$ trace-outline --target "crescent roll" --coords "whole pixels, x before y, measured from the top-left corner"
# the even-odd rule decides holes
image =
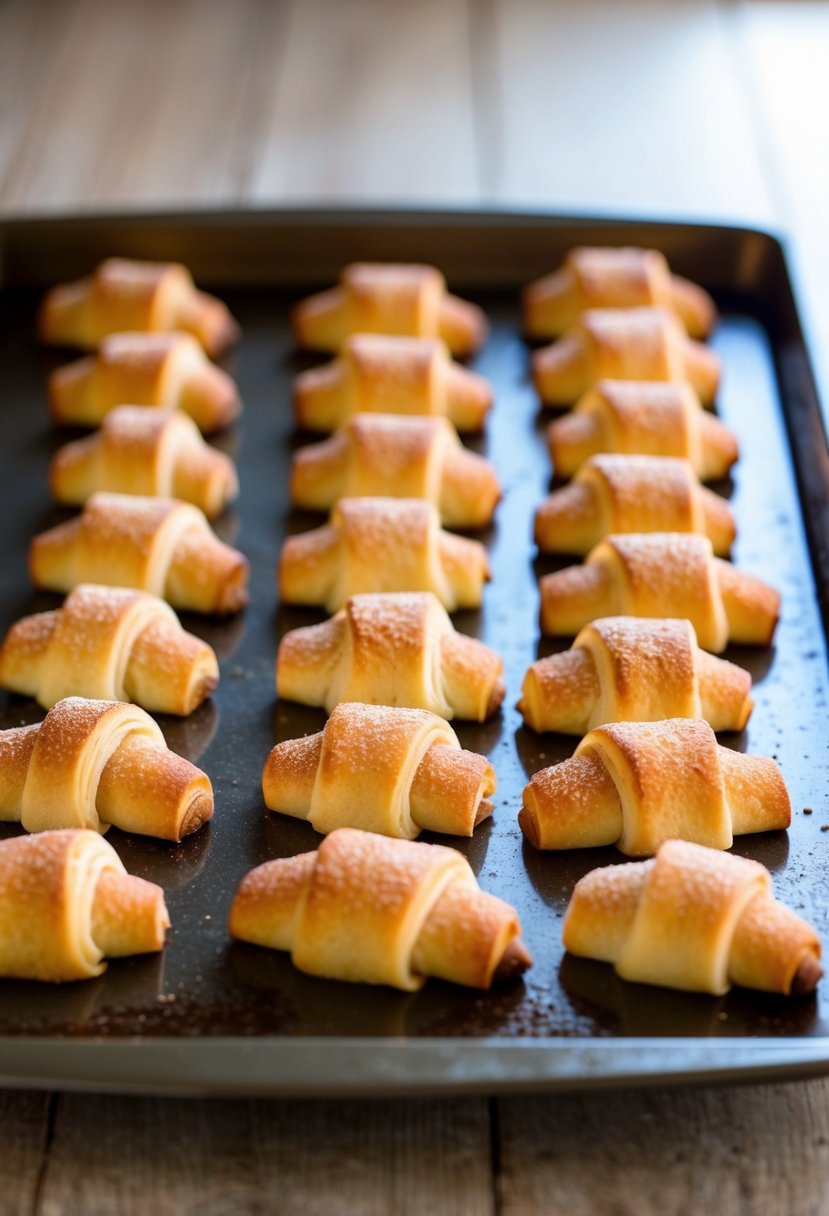
[[[353,335],[345,341],[337,358],[326,364],[300,373],[295,380],[294,409],[297,426],[314,430],[333,431],[356,412],[419,416],[432,415],[445,417],[460,431],[481,431],[492,404],[492,389],[485,378],[451,361],[445,341],[435,338],[416,338],[361,333]]]
[[[174,500],[98,492],[87,501],[82,514],[35,537],[29,551],[30,576],[36,586],[63,593],[82,582],[142,589],[166,599],[177,609],[216,614],[235,613],[247,603],[248,563],[242,554],[219,540],[211,530],[203,514],[195,506]]]
[[[239,887],[230,911],[229,932],[235,938],[274,949],[290,951],[294,965],[308,974],[347,981],[390,985],[404,991],[417,991],[430,976],[481,989],[521,974],[533,963],[520,937],[521,927],[514,908],[480,889],[468,862],[459,852],[443,846],[389,838],[349,828],[340,828],[328,835],[316,851],[268,862],[247,874]]]
[[[536,352],[532,360],[533,380],[542,403],[551,406],[568,406],[599,381],[605,379],[633,381],[689,381],[705,406],[713,403],[720,380],[720,362],[716,354],[706,346],[690,339],[672,314],[656,307],[629,309],[596,309],[583,313],[577,324],[555,343]]]
[[[329,713],[342,701],[426,709],[448,720],[459,718],[483,721],[497,712],[505,693],[502,658],[480,641],[457,632],[436,597],[430,593],[362,594],[348,598],[344,609],[323,623],[290,631],[281,641],[277,656],[276,679],[277,695],[306,705],[324,707]]]
[[[409,417],[375,414],[357,414],[347,421],[332,438],[300,449],[293,457],[290,490],[292,505],[309,510],[329,510],[340,497],[383,497],[422,498],[437,505],[442,523],[450,527],[479,528],[489,525],[502,490],[495,470],[488,460],[462,446],[453,426],[444,418]]]
[[[95,349],[107,335],[119,332],[156,332],[185,331],[196,337],[207,354],[214,358],[239,337],[238,327],[224,304],[217,298],[196,289],[189,271],[182,264],[149,262],[110,257],[102,262],[89,277],[52,289],[43,300],[39,317],[40,337],[45,342]]]
[[[708,293],[687,279],[671,274],[665,257],[658,251],[634,247],[604,248],[581,247],[571,250],[558,270],[531,283],[523,292],[524,330],[530,339],[553,339],[577,323],[581,314],[588,309],[658,306],[674,312],[692,338],[706,338],[716,319],[716,308]]]
[[[723,996],[732,984],[786,995],[812,992],[821,976],[821,943],[813,927],[774,898],[769,872],[757,862],[674,839],[663,844],[654,860],[600,868],[586,875],[576,884],[563,924],[563,943],[570,953],[612,963],[617,973],[626,980]]]
[[[225,454],[206,444],[192,419],[178,410],[148,410],[143,407],[122,405],[104,417],[100,431],[65,445],[54,455],[50,469],[50,490],[56,502],[81,506],[95,491],[102,490],[138,495],[172,497],[198,506],[208,518],[217,518],[238,493],[238,481],[233,463]]]
[[[711,541],[705,536],[676,533],[609,535],[590,552],[585,563],[548,574],[540,580],[542,632],[552,635],[576,635],[585,624],[599,617],[621,615],[654,618],[688,618],[694,626],[700,647],[719,654],[730,641],[763,646],[770,644],[780,612],[780,594],[772,587],[713,555]]]
[[[753,707],[750,673],[734,664],[708,654],[698,646],[693,624],[687,619],[660,620],[614,617],[597,620],[581,629],[571,649],[536,661],[526,672],[518,707],[526,724],[536,731],[582,735],[604,723],[627,721],[656,721],[667,718],[704,718],[715,731],[739,731],[744,728]]]
[[[56,982],[98,977],[105,969],[105,958],[161,951],[170,922],[160,886],[128,874],[114,849],[94,831],[66,830],[8,839],[0,843],[0,977]]]
[[[150,711],[185,716],[193,712],[218,685],[219,671],[215,653],[207,643],[184,630],[170,607],[157,597],[141,591],[84,584],[74,587],[60,609],[27,616],[12,626],[0,647],[0,686],[36,699],[47,710],[68,695],[133,702]]]
[[[0,731],[0,820],[20,823],[29,833],[62,828],[88,828],[103,832],[110,824],[125,831],[177,841],[196,830],[213,815],[213,793],[210,780],[202,771],[167,748],[160,727],[143,709],[123,703],[71,697],[58,702],[40,724]]]
[[[698,719],[670,719],[659,722],[615,722],[593,729],[583,738],[571,759],[537,772],[524,790],[519,822],[525,837],[538,849],[567,849],[615,845],[628,856],[653,855],[666,839],[680,838],[723,850],[731,847],[734,835],[784,829],[791,823],[791,802],[781,773],[773,759],[742,754],[719,745],[711,726]]]
[[[593,454],[610,453],[687,458],[700,480],[714,480],[724,477],[739,457],[737,437],[713,414],[702,409],[699,400],[690,384],[679,382],[662,382],[603,380],[581,398],[572,412],[550,422],[547,434],[548,444],[556,475],[569,480]]]
[[[490,576],[486,550],[479,542],[441,530],[435,505],[416,499],[373,498],[345,498],[336,503],[327,525],[288,538],[283,545],[279,566],[279,594],[284,603],[322,605],[331,613],[340,609],[350,595],[369,592],[432,591],[449,611],[480,606],[484,584]]]
[[[48,390],[52,418],[57,424],[96,427],[110,411],[123,404],[169,409],[178,408],[191,417],[202,432],[207,433],[226,427],[240,414],[241,406],[235,383],[227,373],[210,362],[194,337],[183,333],[161,334],[124,332],[104,338],[96,355],[87,356],[57,369],[49,377]]]
[[[495,792],[496,780],[492,765],[481,755],[462,749],[455,733],[443,718],[424,710],[342,702],[333,709],[322,733],[277,744],[267,758],[262,779],[264,800],[269,809],[307,820],[317,832],[326,834],[340,827],[358,828],[398,838],[413,839],[423,830],[471,836],[476,825],[492,813],[492,804],[486,800]]]
[[[697,533],[709,537],[715,554],[727,555],[736,536],[736,525],[728,502],[700,484],[688,461],[672,457],[603,455],[591,457],[570,484],[554,491],[536,510],[534,526],[534,539],[540,551],[584,555],[608,533],[653,532]]]
[[[294,332],[297,343],[303,348],[334,353],[340,350],[347,337],[356,333],[441,338],[454,356],[464,358],[474,353],[483,343],[488,332],[485,314],[475,305],[448,293],[445,280],[440,271],[429,265],[381,263],[353,263],[342,270],[339,286],[306,298],[295,307],[293,315]]]

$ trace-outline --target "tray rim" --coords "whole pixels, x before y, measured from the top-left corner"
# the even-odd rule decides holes
[[[829,1036],[704,1038],[689,1037],[385,1038],[350,1036],[276,1036],[126,1037],[0,1036],[0,1087],[175,1096],[326,1097],[454,1096],[505,1093],[534,1093],[795,1080],[829,1074]],[[618,230],[644,227],[761,238],[779,255],[794,302],[807,373],[817,404],[823,447],[828,448],[815,369],[803,334],[812,330],[803,311],[785,233],[779,229],[707,218],[653,217],[637,213],[563,212],[531,205],[478,206],[350,204],[324,205],[311,201],[308,205],[194,208],[191,204],[134,210],[113,208],[0,215],[0,292],[4,287],[5,239],[16,231],[103,225],[259,227],[270,225],[297,227],[379,223],[391,227],[408,223],[458,226],[519,224],[537,228],[594,225]]]
[[[136,1036],[121,1040],[0,1037],[0,1087],[46,1089],[185,1097],[330,1098],[457,1096],[580,1092],[622,1088],[780,1082],[829,1075],[829,1038],[804,1038],[788,1040],[736,1037],[731,1039],[665,1038],[504,1039],[495,1037],[392,1040],[372,1037],[299,1037],[283,1040],[268,1037],[144,1038]]]
[[[479,220],[508,222],[529,220],[540,225],[550,223],[562,226],[573,224],[593,224],[611,227],[634,227],[689,228],[751,234],[772,240],[783,248],[789,237],[783,228],[750,223],[738,223],[714,217],[652,216],[635,211],[611,213],[588,210],[575,212],[547,209],[531,204],[511,203],[507,207],[488,202],[473,206],[425,202],[421,205],[350,202],[346,205],[324,204],[310,198],[307,203],[297,199],[284,206],[274,204],[195,207],[185,204],[133,210],[116,207],[96,207],[63,211],[48,210],[0,213],[0,228],[58,224],[137,223],[161,224],[170,222],[238,224],[252,221],[304,224],[323,221],[340,222],[366,221],[380,216],[396,224],[414,220],[465,222]]]

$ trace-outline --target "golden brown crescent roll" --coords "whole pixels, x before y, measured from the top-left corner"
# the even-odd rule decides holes
[[[628,856],[652,855],[666,839],[679,838],[721,849],[731,848],[734,835],[788,828],[792,817],[789,795],[777,764],[770,758],[746,755],[718,745],[712,728],[702,720],[675,718],[658,722],[612,722],[589,731],[569,760],[537,772],[524,790],[519,822],[526,838],[539,850],[596,847],[614,844]]]
[[[290,491],[292,504],[303,509],[327,510],[343,497],[384,496],[425,499],[437,505],[442,523],[450,527],[475,528],[488,526],[502,491],[495,469],[485,458],[463,447],[453,426],[443,417],[403,417],[382,414],[358,414],[349,419],[332,438],[300,449],[293,457]]]
[[[430,976],[485,990],[497,982],[520,975],[533,963],[520,937],[520,923],[513,907],[480,890],[466,858],[449,847],[395,839],[349,828],[339,828],[326,837],[317,851],[264,863],[244,877],[231,907],[229,929],[234,938],[275,949],[290,951],[294,965],[308,974],[355,982],[387,984],[405,991],[417,991]]]
[[[298,345],[309,349],[336,353],[350,335],[358,333],[441,338],[454,356],[464,358],[474,353],[485,340],[488,328],[484,313],[477,306],[448,293],[443,275],[434,267],[420,264],[354,263],[343,268],[338,286],[306,298],[295,307],[293,315],[294,333]]]
[[[441,530],[437,510],[433,504],[414,499],[374,498],[346,498],[336,504],[327,525],[288,538],[283,545],[279,566],[279,592],[282,602],[323,606],[332,613],[342,607],[349,595],[371,592],[412,591],[432,591],[449,611],[480,606],[484,582],[491,577],[486,550],[479,542]]]
[[[33,538],[29,554],[30,575],[36,586],[64,593],[80,583],[89,582],[147,590],[167,600],[178,609],[215,614],[235,613],[247,603],[248,563],[242,554],[219,540],[211,530],[203,514],[195,506],[174,500],[98,492],[87,501],[82,514]]]
[[[0,686],[35,699],[46,709],[68,695],[133,702],[150,711],[185,716],[193,712],[216,687],[220,675],[216,655],[208,644],[183,629],[171,608],[157,597],[145,592],[82,583],[72,590],[61,608],[25,617],[11,627],[0,648]]]
[[[626,980],[718,995],[726,993],[732,984],[789,995],[812,992],[821,976],[821,941],[808,923],[773,898],[770,874],[760,863],[674,839],[663,844],[654,860],[600,868],[586,875],[576,884],[563,925],[564,946],[573,954],[613,963],[618,974]]]
[[[729,642],[769,645],[780,614],[780,593],[760,580],[713,556],[711,543],[707,537],[677,533],[609,535],[592,550],[584,564],[548,574],[540,580],[542,632],[553,635],[576,635],[585,624],[599,617],[618,615],[657,618],[690,618],[701,647],[719,654]]]
[[[487,379],[451,361],[445,342],[436,339],[357,334],[347,339],[337,359],[301,373],[295,379],[294,409],[297,426],[313,430],[332,431],[356,413],[380,413],[407,416],[444,416],[460,431],[481,431],[492,404],[492,390]]]
[[[558,270],[531,283],[523,292],[524,330],[530,339],[553,339],[577,323],[581,314],[588,309],[657,306],[670,310],[678,317],[692,338],[706,338],[716,319],[716,307],[707,292],[689,280],[671,274],[665,257],[658,251],[634,247],[604,248],[581,247],[571,250]]]
[[[170,922],[160,886],[128,874],[114,849],[93,830],[64,830],[8,839],[0,843],[0,976],[56,982],[91,978],[105,971],[104,958],[161,951]]]
[[[124,405],[116,408],[104,418],[100,431],[65,445],[55,454],[50,467],[50,488],[54,499],[62,504],[81,505],[96,491],[101,490],[137,495],[172,497],[197,505],[209,519],[217,517],[239,492],[234,464],[225,454],[206,444],[193,420],[179,410],[148,410],[143,407]]]
[[[532,362],[534,383],[543,404],[554,406],[570,405],[598,381],[605,379],[643,381],[689,381],[705,405],[713,403],[720,379],[720,362],[716,354],[704,345],[689,339],[673,315],[658,308],[591,310],[583,314],[578,323],[554,344],[535,352]]]
[[[676,619],[661,620],[614,617],[597,620],[581,629],[571,649],[536,661],[526,672],[518,707],[526,724],[536,731],[583,735],[596,726],[618,721],[652,721],[677,717],[705,719],[716,731],[742,731],[752,710],[751,677],[746,670],[700,650],[691,621]]]
[[[687,460],[671,457],[615,455],[592,456],[570,484],[554,491],[538,508],[535,515],[534,538],[540,551],[584,555],[607,533],[650,533],[654,532],[697,533],[709,537],[715,554],[727,555],[736,536],[736,525],[728,502],[700,484]]]
[[[262,778],[264,800],[269,809],[307,820],[316,831],[326,834],[340,827],[354,827],[394,837],[414,839],[422,829],[471,837],[475,826],[492,813],[492,804],[486,801],[496,788],[495,772],[486,757],[461,749],[457,736],[443,718],[424,710],[344,702],[334,707],[322,733],[279,743],[268,756]]]
[[[590,456],[601,453],[682,457],[689,460],[698,477],[705,481],[723,478],[739,457],[737,437],[714,415],[702,409],[699,400],[690,384],[678,382],[615,381],[603,380],[583,396],[572,412],[550,423],[547,434],[548,444],[556,475],[566,479],[572,477]]]
[[[104,831],[109,824],[126,831],[176,841],[193,832],[213,815],[213,794],[210,780],[203,772],[168,749],[159,726],[144,710],[124,703],[71,697],[56,703],[42,723],[0,732],[0,820],[20,822],[29,833],[72,826]]]
[[[116,333],[104,339],[96,355],[86,356],[54,371],[49,378],[50,410],[55,423],[91,427],[99,425],[108,412],[123,404],[170,409],[178,407],[193,419],[203,434],[228,426],[239,414],[241,406],[235,384],[228,374],[208,360],[195,338],[186,334]]]
[[[351,596],[342,611],[323,623],[290,631],[281,641],[277,657],[276,682],[278,696],[308,705],[324,707],[328,712],[343,701],[427,709],[450,721],[453,717],[482,721],[496,713],[505,695],[502,658],[478,640],[457,632],[439,601],[430,593],[388,593]]]
[[[196,337],[208,355],[214,358],[239,337],[238,327],[224,304],[217,298],[196,289],[189,271],[182,264],[149,262],[110,257],[102,262],[89,277],[52,289],[43,300],[39,317],[39,330],[42,341],[95,349],[107,335],[122,332],[156,332],[185,331]]]

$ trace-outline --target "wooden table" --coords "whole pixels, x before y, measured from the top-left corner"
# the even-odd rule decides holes
[[[514,205],[749,222],[788,231],[824,399],[829,402],[829,138],[829,4],[695,0],[570,0],[294,0],[63,0],[3,0],[0,5],[0,205],[6,215],[83,209],[261,205],[303,201]],[[0,1213],[281,1213],[523,1214],[541,1213],[817,1213],[829,1210],[829,1080],[788,1085],[525,1099],[382,1102],[210,1102],[27,1093],[0,1094]]]

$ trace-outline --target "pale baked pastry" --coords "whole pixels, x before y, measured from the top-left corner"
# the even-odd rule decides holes
[[[143,261],[121,258],[108,258],[88,277],[51,289],[42,302],[38,324],[41,339],[46,342],[96,349],[107,335],[122,332],[156,332],[185,331],[196,337],[207,354],[215,358],[239,337],[239,329],[227,308],[218,298],[196,289],[190,272],[181,264]]]
[[[36,586],[64,593],[80,583],[89,582],[147,590],[167,600],[178,609],[214,614],[235,613],[247,603],[248,563],[241,553],[220,541],[211,530],[203,514],[195,506],[174,500],[98,492],[87,501],[82,514],[35,537],[29,551],[30,576]]]
[[[691,385],[683,382],[661,382],[602,380],[581,398],[572,412],[552,421],[548,426],[547,439],[556,475],[567,480],[594,454],[610,453],[681,457],[688,459],[700,480],[714,480],[725,477],[739,456],[737,437],[713,414],[703,409]]]
[[[617,722],[594,728],[585,736],[570,759],[537,772],[525,788],[519,822],[526,838],[538,849],[567,849],[615,845],[628,856],[652,856],[665,840],[678,838],[721,849],[731,848],[734,835],[787,829],[791,821],[791,802],[780,769],[772,759],[740,753],[719,745],[711,727],[702,720],[677,718],[654,722]]]
[[[104,831],[110,824],[125,831],[177,841],[197,830],[213,815],[213,792],[209,778],[199,769],[167,748],[160,727],[143,709],[125,703],[71,697],[57,703],[41,723],[0,732],[0,820],[18,822],[29,832],[78,827]]]
[[[698,646],[694,627],[688,619],[642,619],[630,617],[601,618],[581,628],[571,649],[538,660],[530,666],[524,678],[519,709],[527,725],[537,731],[582,735],[604,723],[627,721],[655,721],[667,718],[703,718],[717,731],[741,731],[745,726],[753,707],[750,672],[707,653]]]
[[[367,334],[356,334],[345,341],[339,354],[332,362],[304,371],[296,377],[294,391],[294,410],[297,426],[314,430],[331,432],[356,413],[379,413],[409,416],[444,416],[460,431],[481,431],[492,405],[492,388],[485,378],[453,362],[445,343],[439,339]]]
[[[505,695],[502,658],[480,641],[457,632],[436,597],[432,593],[362,594],[350,597],[342,611],[323,623],[291,631],[282,638],[277,655],[276,682],[278,696],[330,711],[343,701],[427,709],[446,719],[460,718],[482,721],[496,713]]]
[[[332,438],[301,448],[293,457],[290,486],[291,504],[309,510],[329,510],[339,498],[383,496],[425,499],[437,505],[443,525],[460,528],[483,528],[490,523],[502,490],[493,465],[485,458],[463,447],[452,424],[442,417],[402,417],[394,415],[360,413],[348,420]]]
[[[414,499],[374,498],[346,498],[336,504],[326,525],[288,538],[283,545],[279,565],[279,596],[286,603],[324,606],[331,613],[340,609],[350,595],[372,592],[432,591],[449,611],[480,606],[484,584],[490,576],[487,552],[479,542],[441,530],[438,512],[433,504]]]
[[[93,978],[105,970],[104,958],[161,951],[170,922],[160,886],[128,874],[114,849],[94,831],[66,830],[8,839],[0,843],[0,977],[58,982]]]
[[[729,552],[736,536],[736,526],[730,507],[724,499],[699,483],[689,462],[676,457],[613,455],[596,455],[588,460],[571,483],[554,491],[536,510],[534,525],[534,539],[540,551],[584,555],[607,534],[668,532],[700,534],[709,537],[715,554],[724,555]]]
[[[716,308],[709,294],[702,288],[682,277],[671,274],[665,256],[654,250],[635,247],[578,247],[569,252],[558,270],[535,281],[526,287],[522,296],[525,334],[532,339],[553,339],[574,325],[585,310],[597,308],[665,307],[677,316],[690,336],[699,339],[707,337],[716,319]]]
[[[234,464],[225,454],[206,444],[192,419],[179,410],[149,410],[143,407],[122,405],[104,417],[100,431],[62,446],[52,459],[50,470],[50,490],[56,502],[81,506],[95,491],[102,490],[137,495],[171,497],[195,504],[209,518],[216,518],[238,494],[238,482]]]
[[[457,736],[445,720],[425,710],[351,703],[335,705],[323,731],[313,735],[280,743],[268,755],[262,776],[263,797],[269,809],[309,821],[316,831],[326,834],[340,827],[358,828],[388,836],[413,839],[423,830],[466,836],[493,811],[489,798],[497,788],[493,767],[483,755],[461,749]]]
[[[555,343],[536,352],[532,360],[533,379],[542,404],[554,406],[569,406],[597,382],[605,379],[643,381],[689,381],[705,406],[713,402],[720,380],[720,360],[710,348],[689,338],[671,312],[655,308],[597,309],[584,312],[578,322]]]
[[[691,534],[657,533],[608,536],[591,551],[584,564],[548,574],[540,580],[542,632],[554,635],[575,635],[586,623],[603,616],[622,615],[656,618],[690,618],[701,647],[719,654],[730,641],[756,645],[770,644],[780,612],[780,594],[772,587],[713,555],[709,538]]]
[[[663,843],[655,859],[594,870],[576,884],[563,925],[563,943],[570,953],[612,963],[622,979],[722,996],[732,984],[786,995],[812,992],[821,976],[821,942],[813,927],[774,898],[769,872],[757,862],[680,840]]]
[[[441,338],[455,357],[466,357],[474,353],[487,337],[487,321],[480,308],[447,292],[445,279],[439,270],[429,265],[382,263],[353,263],[342,269],[339,286],[306,298],[295,307],[293,315],[294,335],[299,346],[315,350],[337,352],[350,334],[365,333]]]
[[[219,671],[216,655],[208,644],[183,629],[171,608],[158,597],[141,591],[82,583],[72,590],[60,609],[27,616],[12,626],[0,647],[0,686],[35,699],[47,709],[65,697],[74,696],[133,702],[150,711],[185,716],[193,712],[218,685]]]
[[[178,408],[191,417],[204,434],[229,426],[240,413],[241,405],[235,383],[227,373],[209,361],[195,338],[186,334],[149,334],[125,332],[111,335],[102,341],[97,354],[84,357],[57,369],[50,376],[48,385],[50,409],[53,420],[59,424],[95,427],[112,410],[123,404],[160,408]]]
[[[521,927],[514,908],[480,889],[468,862],[459,852],[443,846],[390,838],[342,827],[328,835],[316,851],[264,863],[243,879],[231,907],[229,929],[234,938],[274,949],[290,951],[294,965],[308,974],[353,982],[384,984],[406,991],[417,991],[429,976],[481,989],[520,975],[533,963],[520,937]]]

